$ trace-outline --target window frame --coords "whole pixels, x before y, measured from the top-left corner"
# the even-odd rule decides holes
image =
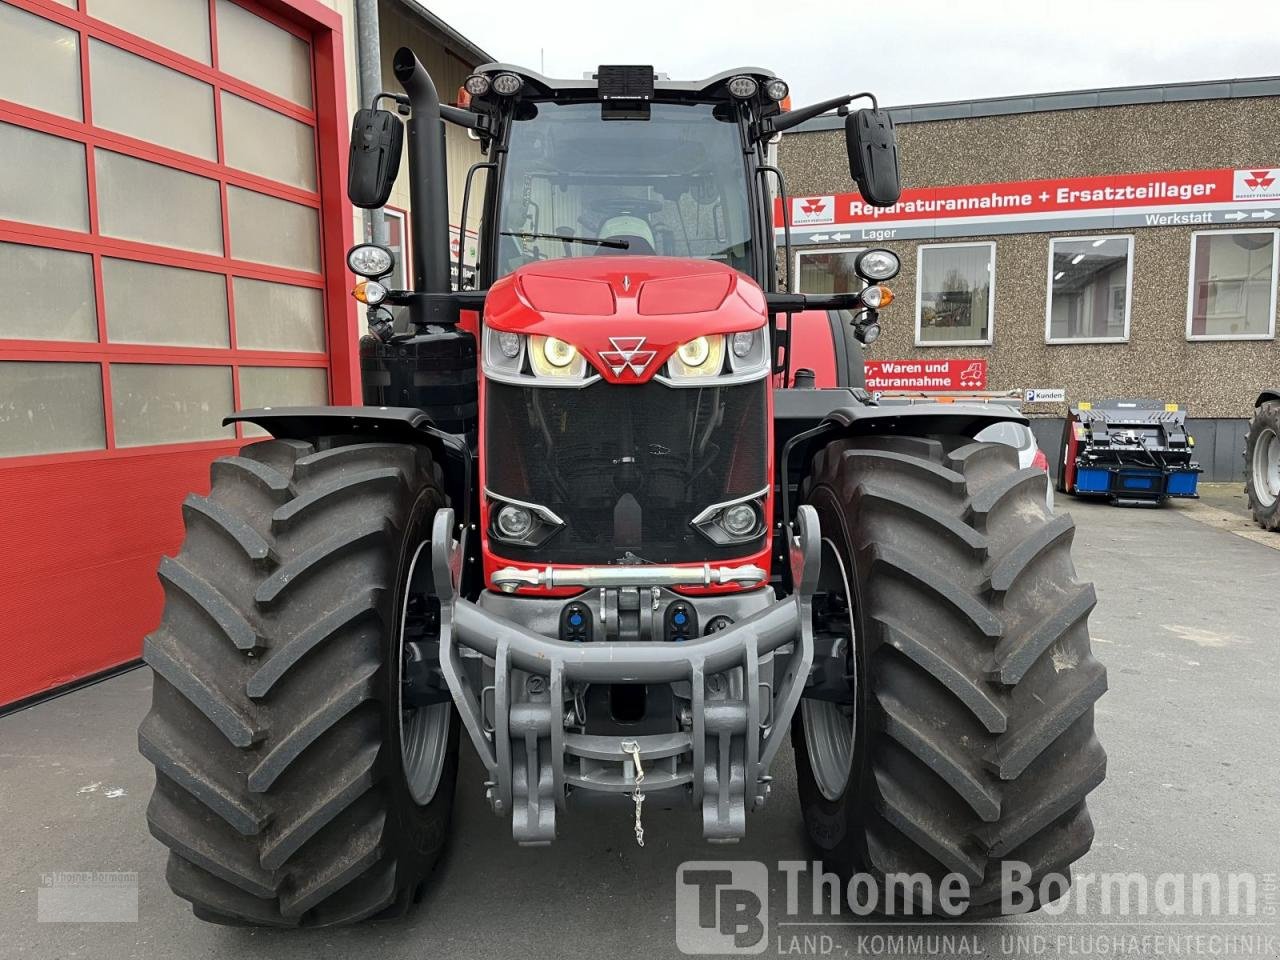
[[[1190,238],[1188,265],[1187,301],[1185,336],[1187,342],[1239,341],[1276,340],[1277,281],[1280,276],[1280,227],[1266,228],[1231,228],[1193,231]],[[1244,233],[1259,234],[1264,233],[1272,235],[1272,254],[1268,325],[1268,332],[1264,334],[1192,334],[1194,315],[1196,252],[1198,238],[1204,235],[1231,235]]]
[[[1058,235],[1049,237],[1047,258],[1044,342],[1048,345],[1062,345],[1128,343],[1130,339],[1133,295],[1133,273],[1135,254],[1135,234],[1084,234],[1080,235]],[[1054,245],[1057,241],[1092,240],[1122,239],[1127,242],[1124,329],[1123,337],[1079,337],[1053,338],[1052,333],[1052,306],[1054,271]]]
[[[914,345],[918,347],[955,347],[994,346],[994,331],[996,288],[996,241],[962,241],[952,243],[926,243],[917,245],[914,320]],[[990,291],[988,306],[988,333],[986,339],[927,341],[922,338],[922,301],[923,263],[924,251],[928,249],[955,248],[961,247],[987,247],[990,253]]]
[[[805,292],[799,289],[800,265],[800,258],[805,255],[819,255],[859,253],[873,248],[869,246],[842,246],[838,247],[821,247],[794,251],[793,264],[794,271],[792,275],[794,281],[792,285],[796,292]],[[863,280],[864,288],[867,284]]]
[[[398,264],[399,269],[404,281],[403,289],[410,289],[412,285],[412,259],[410,229],[410,220],[408,210],[386,204],[383,208],[384,219],[396,219],[400,220],[401,238],[401,255],[402,263]]]

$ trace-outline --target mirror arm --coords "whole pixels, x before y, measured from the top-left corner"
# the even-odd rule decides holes
[[[772,315],[798,313],[813,310],[846,310],[851,311],[863,309],[860,293],[813,294],[769,292],[765,294],[767,312]]]
[[[834,109],[837,116],[845,116],[848,104],[854,100],[865,97],[870,99],[874,110],[878,108],[878,102],[875,96],[868,91],[849,95],[843,95],[763,119],[758,124],[758,139],[765,139],[776,133],[785,131],[824,114]]]
[[[454,124],[481,133],[488,133],[490,129],[489,117],[471,110],[443,104],[439,107],[441,118]]]

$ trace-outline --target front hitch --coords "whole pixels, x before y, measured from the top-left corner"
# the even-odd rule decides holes
[[[438,511],[433,528],[432,559],[436,593],[440,600],[440,665],[457,709],[487,771],[486,794],[496,814],[513,816],[513,834],[520,843],[549,843],[555,837],[555,817],[574,789],[626,795],[635,790],[635,752],[645,766],[645,790],[681,790],[702,810],[704,836],[711,840],[736,840],[745,834],[745,811],[762,806],[770,792],[769,768],[782,744],[809,677],[813,657],[812,598],[819,578],[820,538],[816,510],[800,506],[789,553],[794,593],[721,630],[684,641],[568,642],[544,636],[458,596],[460,553],[451,509]],[[568,730],[575,711],[567,687],[579,683],[689,683],[691,702],[687,729],[621,739]],[[478,686],[464,660],[475,666],[477,658],[492,672],[492,683]],[[761,679],[762,663],[773,680]]]

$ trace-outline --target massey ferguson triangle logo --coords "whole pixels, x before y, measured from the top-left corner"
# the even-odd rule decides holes
[[[1248,169],[1234,170],[1233,181],[1233,201],[1280,201],[1280,169]],[[1254,212],[1253,216],[1262,219],[1270,219],[1261,215],[1270,211]]]
[[[630,369],[636,376],[642,375],[645,368],[656,357],[656,350],[642,350],[647,338],[643,337],[610,337],[609,341],[614,349],[600,352],[600,357],[610,368],[616,377],[626,369]]]
[[[815,224],[834,224],[835,202],[834,196],[825,196],[792,198],[792,225]]]

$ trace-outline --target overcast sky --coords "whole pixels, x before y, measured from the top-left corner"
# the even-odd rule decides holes
[[[724,0],[631,0],[627,3],[562,0],[551,4],[492,0],[418,0],[493,56],[560,77],[577,77],[601,63],[647,63],[677,79],[699,78],[736,65],[770,68],[791,84],[794,105],[869,88],[890,105],[1112,86],[1280,74],[1280,4],[1273,0],[1072,0],[1009,2],[1002,0],[780,0],[772,3]]]

